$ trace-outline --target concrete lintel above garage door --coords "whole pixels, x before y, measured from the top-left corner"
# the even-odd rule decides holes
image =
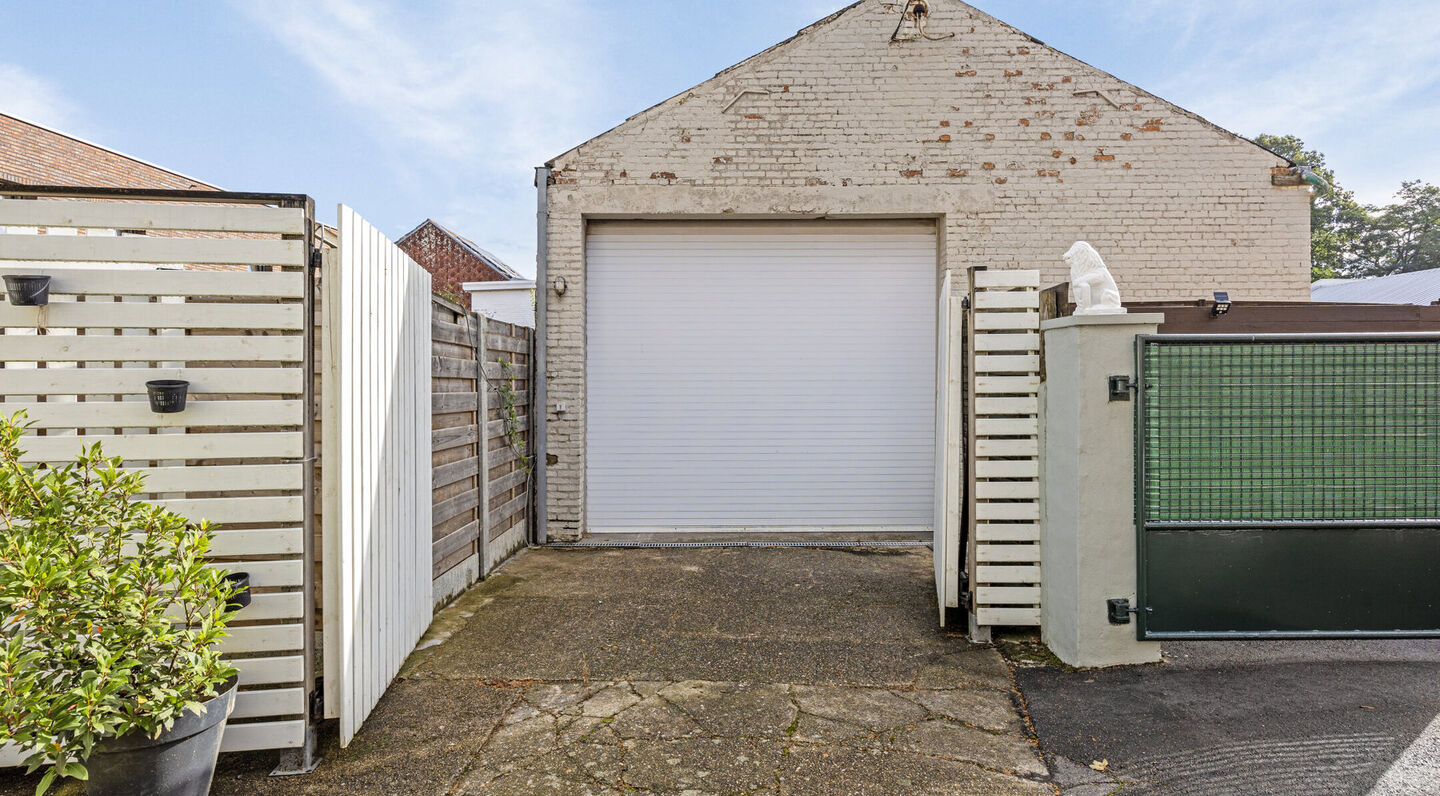
[[[735,534],[778,532],[923,532],[933,526],[937,256],[934,221],[884,222],[591,223],[587,237],[586,514],[590,532],[695,532]]]

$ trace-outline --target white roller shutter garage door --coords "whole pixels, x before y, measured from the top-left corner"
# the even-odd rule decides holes
[[[830,222],[736,223],[592,222],[587,237],[587,525],[591,532],[928,531],[933,524],[934,504],[937,259],[934,224],[926,222]]]

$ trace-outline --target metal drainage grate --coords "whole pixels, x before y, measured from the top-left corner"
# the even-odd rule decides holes
[[[899,547],[906,548],[930,548],[931,542],[917,541],[885,541],[865,542],[825,541],[805,542],[660,542],[613,542],[609,541],[565,543],[550,543],[544,546],[557,549],[636,548],[640,549],[731,548],[810,548],[814,549],[841,548]]]

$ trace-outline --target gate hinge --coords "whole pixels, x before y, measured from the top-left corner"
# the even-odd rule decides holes
[[[1139,614],[1142,610],[1148,613],[1153,610],[1147,607],[1143,609],[1131,606],[1129,599],[1107,599],[1108,618],[1111,625],[1123,625],[1130,624],[1132,615]]]
[[[1109,379],[1109,398],[1110,402],[1123,401],[1131,401],[1131,392],[1138,392],[1138,385],[1133,377],[1125,375],[1111,375]]]

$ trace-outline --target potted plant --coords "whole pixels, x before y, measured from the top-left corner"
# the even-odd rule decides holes
[[[19,306],[40,306],[47,305],[49,300],[49,289],[51,277],[47,275],[16,275],[8,274],[3,277],[9,299],[12,304]]]
[[[165,508],[132,499],[144,490],[141,474],[119,470],[122,459],[105,457],[99,444],[83,449],[75,462],[56,468],[21,464],[22,414],[0,419],[0,739],[25,749],[30,772],[45,769],[36,791],[41,795],[60,777],[83,779],[90,794],[207,794],[226,718],[233,704],[237,670],[221,659],[216,644],[223,637],[239,587],[223,570],[206,567],[213,534],[207,523],[192,523]]]

